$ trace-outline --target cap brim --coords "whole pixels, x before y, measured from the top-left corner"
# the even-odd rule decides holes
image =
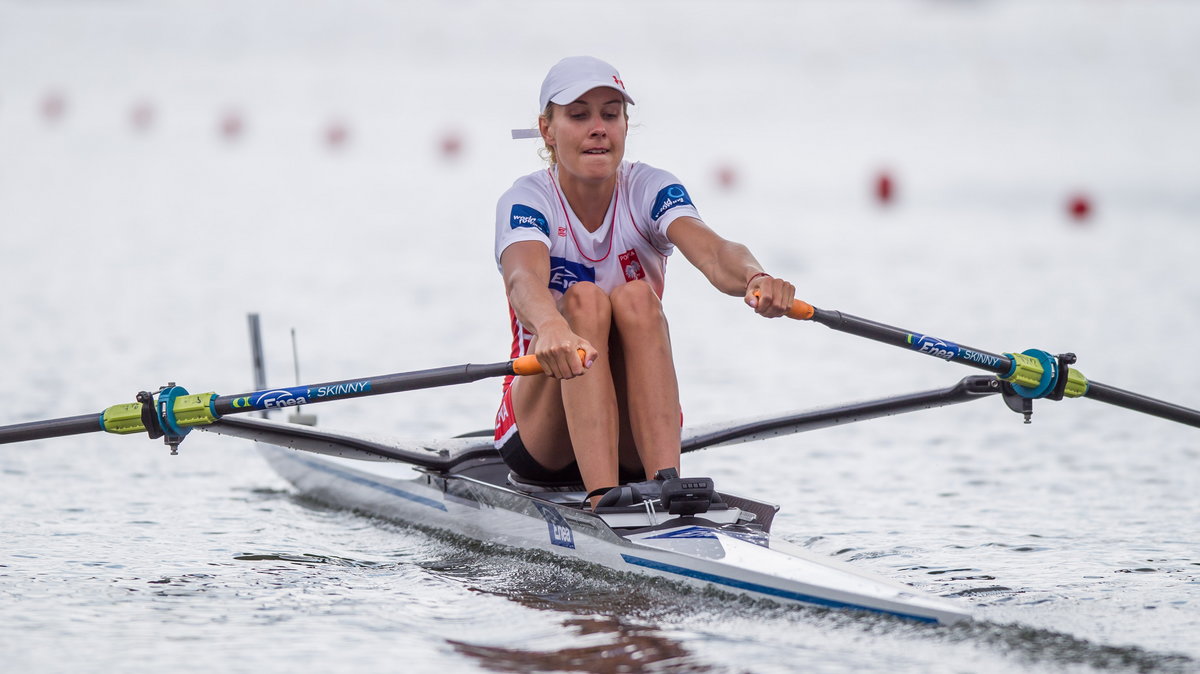
[[[615,86],[611,82],[601,80],[597,81],[575,85],[550,98],[550,102],[560,105],[566,105],[574,102],[590,91],[597,88],[608,88],[620,93],[629,104],[636,104],[630,95],[622,89]]]

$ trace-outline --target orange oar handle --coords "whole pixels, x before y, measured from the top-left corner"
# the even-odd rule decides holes
[[[545,374],[535,355],[530,354],[511,360],[513,373],[520,376],[531,375]],[[583,363],[587,352],[580,348],[577,352],[580,358]]]
[[[807,320],[813,317],[815,310],[813,306],[801,300],[794,300],[791,308],[787,311],[786,315],[791,318],[799,320]],[[753,293],[755,297],[759,297],[760,293],[757,290]]]
[[[791,318],[799,320],[806,320],[810,319],[814,316],[815,310],[813,306],[801,300],[794,300],[792,306],[788,311],[786,315]]]

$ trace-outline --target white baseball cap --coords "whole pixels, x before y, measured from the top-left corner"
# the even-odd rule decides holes
[[[636,104],[627,92],[618,72],[613,66],[599,59],[588,56],[575,56],[562,59],[550,69],[542,84],[540,95],[540,110],[544,111],[550,102],[565,105],[578,100],[580,96],[595,88],[602,87],[609,87],[621,92],[627,102],[631,104]]]

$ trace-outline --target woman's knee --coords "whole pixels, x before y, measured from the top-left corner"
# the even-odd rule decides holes
[[[612,321],[612,308],[609,296],[598,286],[589,282],[578,282],[569,287],[563,295],[560,304],[560,309],[563,314],[573,326],[592,321],[600,325],[606,325]]]
[[[665,324],[665,317],[660,299],[648,283],[638,280],[623,285],[617,288],[611,293],[610,298],[614,320],[620,325],[656,325]]]

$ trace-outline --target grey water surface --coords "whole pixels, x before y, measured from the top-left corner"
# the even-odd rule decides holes
[[[1200,7],[1180,2],[611,2],[599,6],[550,2],[6,2],[0,16],[0,425],[94,412],[169,382],[226,395],[252,389],[245,314],[262,313],[271,385],[294,384],[290,328],[296,328],[302,381],[323,381],[505,358],[509,348],[506,307],[491,253],[494,200],[518,176],[543,166],[531,141],[510,141],[509,130],[532,125],[540,77],[559,56],[589,52],[615,62],[635,99],[627,156],[677,172],[713,228],[752,247],[770,273],[791,279],[810,302],[998,353],[1037,348],[1078,353],[1080,370],[1097,381],[1198,408],[1200,197]],[[0,669],[6,671],[801,672],[1200,671],[1200,430],[1085,400],[1036,403],[1032,425],[992,400],[688,455],[684,470],[783,506],[774,532],[799,545],[971,607],[976,620],[949,628],[689,592],[298,500],[245,442],[194,431],[174,457],[159,441],[95,434],[0,447]],[[804,323],[759,320],[736,299],[717,294],[677,255],[665,295],[687,423],[708,423],[946,386],[974,371]],[[308,408],[324,426],[406,438],[444,437],[490,425],[499,382],[488,382]],[[885,170],[896,180],[896,202],[873,202],[871,184]],[[1092,200],[1091,217],[1074,221],[1066,204],[1078,192]]]

